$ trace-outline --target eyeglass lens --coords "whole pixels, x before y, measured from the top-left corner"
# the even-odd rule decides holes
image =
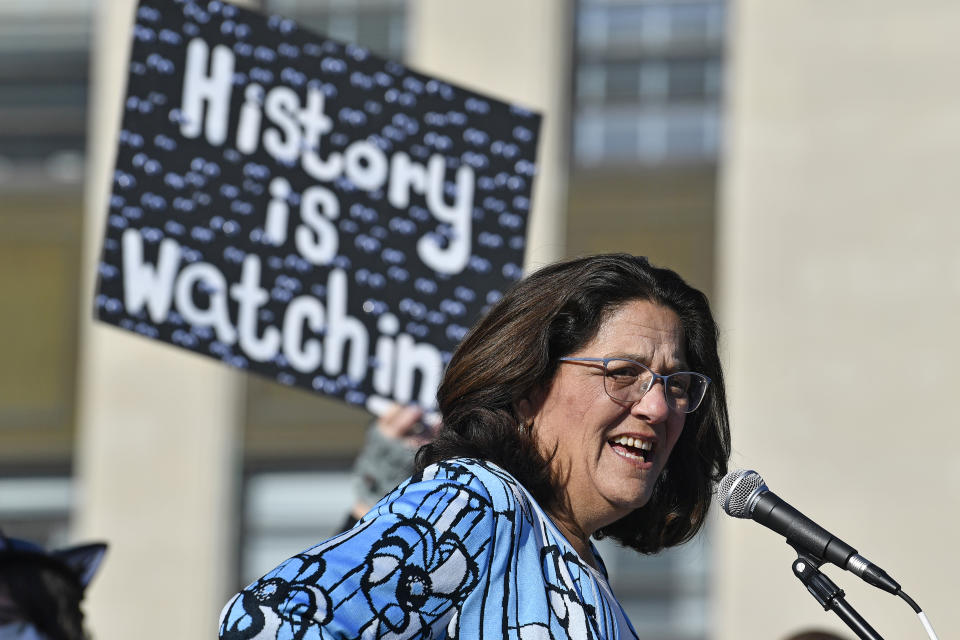
[[[604,380],[605,390],[610,397],[625,402],[637,402],[651,387],[655,378],[652,371],[635,362],[627,360],[610,360],[606,362]],[[669,407],[687,413],[694,411],[699,405],[705,394],[708,379],[698,374],[686,372],[678,372],[664,377],[663,391],[665,399]]]

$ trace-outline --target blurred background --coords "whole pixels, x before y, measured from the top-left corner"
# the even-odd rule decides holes
[[[960,5],[952,0],[839,0],[828,3],[793,0],[265,0],[249,6],[291,17],[324,36],[361,45],[457,84],[541,111],[545,117],[527,268],[564,256],[619,249],[675,269],[710,296],[721,325],[733,430],[733,467],[757,468],[773,490],[887,569],[925,610],[942,638],[960,628],[953,529],[958,523],[960,439],[954,405],[960,344],[960,87]],[[219,609],[233,591],[283,559],[334,532],[349,507],[348,473],[370,417],[360,410],[236,372],[194,355],[92,322],[92,293],[122,106],[134,3],[128,0],[0,0],[0,524],[7,533],[54,546],[96,538],[112,545],[85,605],[93,638],[212,638]],[[679,549],[649,558],[605,547],[615,589],[642,638],[665,640],[780,639],[803,627],[845,628],[816,604],[791,574],[792,550],[760,526],[714,514],[703,536]],[[922,627],[905,604],[828,567],[855,607],[886,637],[922,637]]]

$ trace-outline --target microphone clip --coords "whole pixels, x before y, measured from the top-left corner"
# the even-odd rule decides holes
[[[861,640],[884,640],[845,599],[845,592],[840,588],[827,576],[818,569],[825,561],[821,558],[792,544],[788,543],[798,552],[798,558],[792,562],[793,573],[804,585],[808,591],[826,611],[833,611]]]
[[[793,562],[792,569],[794,574],[804,585],[811,594],[826,611],[830,610],[833,601],[837,598],[845,598],[845,592],[835,584],[832,580],[818,569],[825,561],[813,554],[798,549],[798,558]]]

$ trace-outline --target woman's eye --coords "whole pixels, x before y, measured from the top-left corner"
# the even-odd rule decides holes
[[[667,386],[669,394],[675,397],[682,397],[687,395],[690,387],[690,376],[683,376],[673,375],[669,377]]]
[[[612,362],[608,364],[607,371],[607,376],[618,379],[636,378],[640,375],[642,370],[638,366],[627,363],[614,363]]]

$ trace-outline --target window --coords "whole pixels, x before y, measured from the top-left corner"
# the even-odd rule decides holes
[[[64,474],[51,475],[32,475],[0,477],[0,524],[5,535],[28,540],[49,548],[57,548],[70,545],[68,521],[74,500],[72,480]]]
[[[82,155],[84,150],[92,0],[52,1],[41,3],[19,2],[0,4],[0,185],[23,185],[26,177],[28,186],[63,182],[79,185],[82,174]]]
[[[575,162],[580,166],[611,164],[661,165],[714,163],[719,143],[720,100],[722,72],[723,0],[581,0],[577,12],[577,40],[573,129]]]
[[[350,473],[345,469],[327,471],[281,472],[264,472],[251,475],[246,482],[243,501],[243,536],[240,575],[241,584],[248,584],[274,568],[284,560],[338,533],[351,507],[353,494],[350,488]]]
[[[269,13],[276,13],[293,19],[303,26],[331,39],[362,46],[383,57],[399,60],[403,58],[405,41],[405,0],[362,0],[355,2],[345,2],[334,0],[266,0],[264,10]]]
[[[707,616],[706,602],[709,578],[710,546],[707,540],[701,537],[685,545],[651,556],[644,556],[606,540],[597,544],[606,565],[613,590],[641,638],[648,637],[664,640],[700,640],[706,636]]]

